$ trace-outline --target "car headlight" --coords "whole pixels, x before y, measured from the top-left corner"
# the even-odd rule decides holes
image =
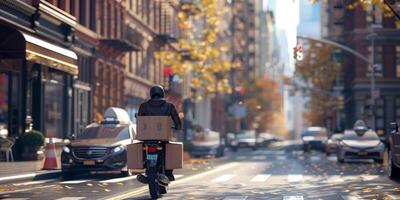
[[[119,147],[115,147],[113,150],[114,153],[117,153],[122,151],[125,149],[121,146],[117,146]]]
[[[64,152],[69,153],[71,152],[70,148],[66,146],[64,146],[63,149]]]

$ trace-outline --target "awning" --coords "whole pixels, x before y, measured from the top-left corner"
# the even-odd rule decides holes
[[[26,43],[26,59],[30,61],[42,64],[62,71],[67,72],[76,76],[79,72],[77,64],[77,58],[78,60],[77,54],[72,51],[67,49],[50,43],[25,33],[21,33],[25,39]]]

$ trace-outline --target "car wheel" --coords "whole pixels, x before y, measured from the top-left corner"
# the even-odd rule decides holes
[[[394,164],[392,158],[390,150],[388,153],[388,173],[389,177],[393,179],[398,178],[400,177],[400,168],[399,168]]]
[[[309,152],[310,150],[310,146],[306,144],[304,144],[303,147],[303,151],[305,152]]]

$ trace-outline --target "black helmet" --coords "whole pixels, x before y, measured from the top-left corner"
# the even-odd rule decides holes
[[[150,96],[152,99],[157,97],[162,98],[164,98],[165,94],[163,87],[159,85],[155,85],[157,86],[153,86],[150,90]]]

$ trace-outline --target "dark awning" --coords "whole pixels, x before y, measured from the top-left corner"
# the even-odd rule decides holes
[[[75,75],[79,72],[77,64],[77,54],[70,50],[54,44],[48,42],[29,34],[8,27],[0,26],[0,32],[3,34],[0,34],[0,58],[25,58],[26,60],[38,63]]]

